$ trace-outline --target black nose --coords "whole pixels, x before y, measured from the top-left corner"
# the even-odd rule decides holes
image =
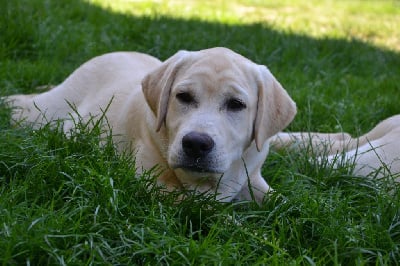
[[[212,150],[215,145],[215,143],[212,138],[208,135],[203,133],[193,132],[191,132],[187,134],[182,138],[182,147],[187,156],[194,158],[198,158],[203,157],[208,154]]]

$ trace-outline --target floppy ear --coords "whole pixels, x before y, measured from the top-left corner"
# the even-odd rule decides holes
[[[258,88],[258,102],[254,130],[254,137],[258,151],[261,150],[266,140],[284,129],[293,119],[296,113],[296,104],[290,97],[286,91],[266,67],[260,65],[258,68],[257,84]]]
[[[166,117],[169,99],[170,92],[176,75],[180,68],[183,64],[189,53],[190,52],[184,51],[180,51],[174,55],[167,60],[159,67],[153,71],[148,74],[142,81],[142,90],[144,94],[146,100],[151,109],[156,116],[157,120],[156,126],[156,131],[159,131]]]

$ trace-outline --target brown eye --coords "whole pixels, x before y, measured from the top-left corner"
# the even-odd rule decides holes
[[[245,103],[241,100],[240,99],[232,98],[233,99],[229,99],[226,103],[226,106],[229,111],[237,112],[242,110],[246,108],[247,107]]]
[[[182,92],[177,94],[176,93],[176,97],[179,102],[186,104],[190,104],[195,103],[194,97],[189,93],[185,92]]]

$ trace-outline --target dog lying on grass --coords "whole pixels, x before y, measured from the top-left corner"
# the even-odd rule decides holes
[[[270,188],[260,172],[269,150],[270,141],[277,149],[297,144],[304,148],[310,147],[317,152],[328,151],[328,161],[335,166],[338,154],[344,152],[344,158],[355,161],[355,174],[366,176],[381,168],[380,175],[400,172],[400,115],[385,120],[364,136],[355,139],[344,133],[331,134],[311,133],[278,133],[290,123],[296,114],[296,106],[288,94],[265,66],[258,65],[226,48],[214,48],[195,52],[181,51],[164,62],[145,54],[130,52],[121,52],[106,54],[90,60],[73,72],[64,82],[48,91],[40,94],[10,96],[5,98],[13,109],[12,119],[38,127],[51,121],[62,120],[65,133],[74,130],[75,124],[81,117],[84,121],[104,115],[112,131],[114,141],[120,152],[130,150],[135,154],[138,174],[157,165],[161,172],[157,180],[170,191],[183,188],[204,193],[214,193],[219,201],[253,199],[260,204]]]
[[[265,195],[270,189],[260,172],[269,150],[269,138],[285,128],[292,120],[296,113],[296,106],[288,94],[265,66],[259,65],[226,48],[214,48],[195,52],[180,51],[164,62],[145,54],[130,52],[121,52],[106,54],[90,60],[78,68],[61,84],[44,93],[29,95],[15,95],[4,98],[13,109],[12,119],[38,127],[50,121],[62,120],[64,132],[67,133],[74,129],[76,121],[83,118],[83,121],[104,115],[112,131],[114,141],[120,151],[131,150],[136,157],[137,173],[141,174],[144,170],[158,166],[161,172],[156,180],[170,191],[183,188],[203,193],[215,193],[217,200],[224,201],[253,199],[260,204]]]

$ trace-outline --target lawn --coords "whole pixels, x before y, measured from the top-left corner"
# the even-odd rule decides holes
[[[9,111],[3,105],[0,109],[0,260],[3,265],[132,265],[136,264],[211,265],[371,265],[399,265],[400,259],[400,186],[389,176],[380,180],[357,177],[347,168],[332,170],[329,166],[308,160],[306,154],[289,152],[271,152],[263,168],[263,174],[276,191],[260,206],[251,202],[219,203],[209,198],[194,195],[177,204],[174,200],[177,194],[166,195],[151,185],[153,176],[151,171],[140,178],[134,178],[135,162],[128,156],[116,154],[110,139],[100,140],[100,129],[82,126],[79,132],[68,138],[58,129],[43,128],[35,131],[9,124]],[[380,120],[400,112],[400,1],[361,1],[273,0],[199,1],[57,0],[0,0],[0,95],[37,92],[37,86],[59,83],[79,65],[94,56],[111,51],[132,50],[143,52],[165,59],[181,49],[194,50],[217,46],[229,47],[258,63],[267,65],[297,103],[298,114],[288,130],[338,131],[343,130],[355,135],[368,131]]]

